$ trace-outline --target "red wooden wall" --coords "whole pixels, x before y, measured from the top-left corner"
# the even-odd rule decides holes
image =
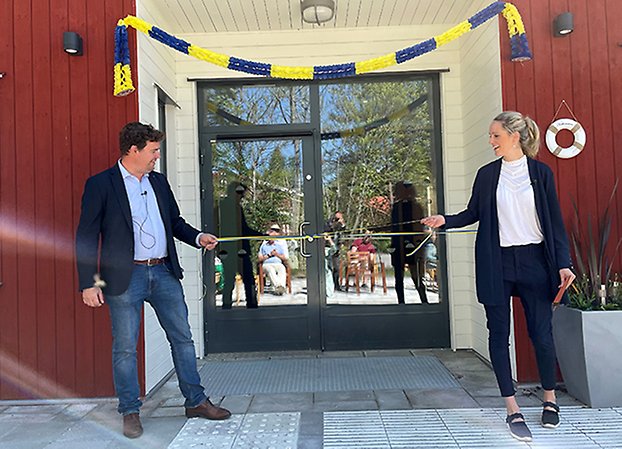
[[[0,71],[7,73],[0,81],[0,283],[0,399],[52,397],[113,396],[111,365],[111,337],[107,308],[92,310],[82,304],[77,288],[74,257],[74,235],[79,214],[82,189],[87,177],[111,165],[118,157],[118,132],[124,123],[137,118],[137,94],[121,99],[113,97],[112,75],[115,25],[119,18],[135,12],[134,0],[22,0],[0,2]],[[63,31],[77,31],[84,39],[84,56],[68,56],[62,49]],[[129,43],[136,53],[134,39]]]
[[[521,13],[534,57],[532,61],[518,64],[509,61],[509,46],[505,21],[500,21],[501,34],[503,101],[505,109],[516,110],[529,115],[545,130],[551,122],[561,101],[566,100],[587,133],[587,143],[582,153],[570,160],[557,159],[543,145],[539,157],[553,169],[567,229],[571,229],[574,214],[571,199],[576,199],[580,213],[584,216],[597,216],[606,206],[612,189],[617,179],[622,177],[622,73],[622,5],[619,0],[514,0],[515,4]],[[532,381],[538,378],[535,362],[528,340],[521,305],[515,308],[518,368],[518,376],[520,381]],[[552,24],[555,17],[566,10],[574,14],[574,32],[564,37],[553,37]],[[618,191],[613,211],[614,221],[611,239],[618,240],[622,234],[622,184]],[[620,254],[616,256],[616,269],[620,271]],[[565,107],[560,117],[569,117]]]

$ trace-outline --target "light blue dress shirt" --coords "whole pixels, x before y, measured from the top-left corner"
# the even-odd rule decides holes
[[[130,173],[119,160],[118,164],[122,175],[130,206],[133,225],[134,243],[134,260],[143,260],[155,258],[163,258],[167,256],[167,246],[165,229],[155,194],[149,179],[149,174],[145,174],[140,180]]]

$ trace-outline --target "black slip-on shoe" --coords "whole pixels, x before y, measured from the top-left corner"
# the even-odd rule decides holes
[[[541,424],[543,427],[552,429],[557,428],[560,424],[560,419],[559,415],[560,407],[555,403],[546,401],[542,405],[544,408],[542,413]],[[554,410],[547,409],[547,407],[551,408]]]
[[[520,413],[515,413],[506,417],[506,421],[511,435],[516,439],[520,441],[527,442],[532,441],[532,435],[524,420],[524,416]],[[522,421],[514,421],[514,420],[522,419]]]

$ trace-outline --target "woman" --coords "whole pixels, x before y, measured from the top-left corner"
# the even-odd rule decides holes
[[[531,441],[532,437],[518,406],[512,381],[509,356],[510,314],[510,296],[519,296],[524,308],[530,337],[534,346],[544,395],[541,425],[550,429],[559,426],[559,408],[556,403],[555,391],[556,359],[552,333],[552,302],[559,287],[574,280],[575,276],[570,269],[569,245],[563,224],[552,172],[548,166],[534,159],[539,149],[539,130],[534,121],[517,112],[503,112],[494,119],[489,128],[489,142],[499,159],[480,168],[475,179],[471,197],[465,210],[455,215],[436,215],[424,218],[421,223],[434,227],[457,228],[479,222],[475,248],[477,300],[485,306],[489,335],[489,348],[491,360],[501,393],[505,400],[508,415],[506,421],[513,436],[522,441]]]

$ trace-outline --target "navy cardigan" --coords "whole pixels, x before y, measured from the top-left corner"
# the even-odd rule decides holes
[[[479,302],[488,305],[501,304],[508,300],[504,295],[504,288],[497,208],[496,193],[502,162],[498,159],[480,168],[474,182],[471,197],[465,210],[455,215],[445,215],[445,229],[464,227],[479,221],[475,247],[476,289]],[[534,191],[536,211],[543,231],[550,282],[550,291],[544,293],[553,301],[560,283],[559,270],[571,267],[569,245],[562,217],[552,172],[548,165],[528,157],[528,169]]]

